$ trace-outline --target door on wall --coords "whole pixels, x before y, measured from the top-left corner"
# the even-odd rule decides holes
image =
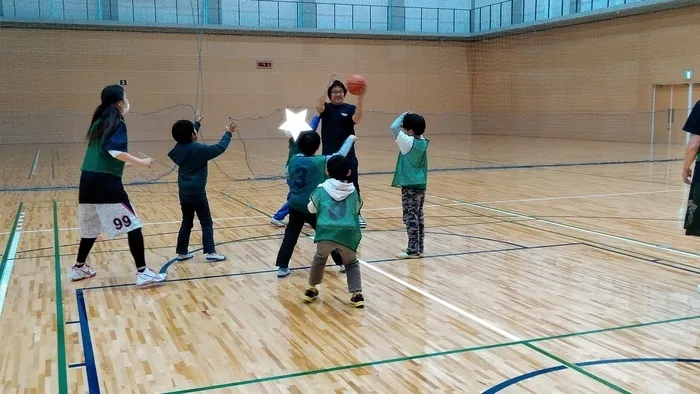
[[[666,85],[654,85],[653,89],[653,113],[652,132],[654,144],[683,145],[686,143],[687,134],[682,129],[693,105],[700,97],[700,84],[668,84]]]

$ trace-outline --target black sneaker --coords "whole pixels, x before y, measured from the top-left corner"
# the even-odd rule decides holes
[[[312,302],[318,297],[319,293],[318,289],[316,289],[308,288],[305,292],[302,298],[305,303],[309,303]]]
[[[350,301],[352,305],[356,308],[364,308],[365,303],[363,295],[360,293],[356,293],[355,295],[354,293]]]

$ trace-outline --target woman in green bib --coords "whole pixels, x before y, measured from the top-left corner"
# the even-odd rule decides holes
[[[401,188],[402,196],[403,220],[407,228],[408,240],[408,246],[406,250],[397,254],[397,258],[420,258],[424,252],[424,215],[423,208],[426,196],[428,163],[427,152],[429,141],[423,137],[426,127],[426,123],[423,117],[414,113],[407,112],[400,115],[390,126],[390,131],[400,150],[397,159],[395,171],[391,186]]]
[[[141,286],[166,281],[166,274],[154,272],[146,266],[144,241],[141,229],[143,224],[131,204],[122,182],[122,176],[126,164],[150,167],[152,163],[152,158],[137,158],[127,152],[128,144],[127,129],[124,117],[130,110],[129,103],[123,88],[118,85],[112,85],[104,88],[101,94],[101,103],[96,109],[86,136],[87,145],[82,165],[79,189],[79,215],[81,239],[75,265],[71,268],[70,279],[76,281],[94,277],[97,273],[85,262],[99,234],[106,234],[111,238],[126,233],[129,247],[136,266],[136,285]]]

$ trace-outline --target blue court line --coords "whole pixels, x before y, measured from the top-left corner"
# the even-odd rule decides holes
[[[511,246],[521,248],[527,248],[526,246],[510,242],[490,238],[474,236],[466,234],[462,234],[446,232],[438,232],[426,231],[425,234],[453,236],[487,241],[505,244]],[[280,237],[284,234],[273,234],[271,235],[256,236],[237,239],[229,241],[218,243],[215,245],[217,246],[229,244],[254,240],[265,240],[269,237]],[[166,273],[168,268],[174,263],[178,262],[175,257],[167,262],[159,271],[159,273]],[[390,229],[386,230],[366,230],[362,233],[383,232],[405,232],[405,229]],[[198,252],[203,250],[203,246],[192,250],[190,253]],[[442,257],[437,255],[429,257]],[[189,261],[190,259],[181,261],[184,262]]]
[[[588,166],[657,163],[674,162],[683,161],[684,159],[650,159],[645,160],[613,161],[589,162],[567,163],[540,164],[526,165],[508,165],[447,168],[439,168],[429,169],[428,172],[443,172],[476,171],[514,169],[529,169],[542,168],[565,167]],[[26,187],[12,187],[0,188],[0,192],[14,192],[29,191],[34,192],[78,189],[79,185],[66,185],[64,186],[48,186]],[[124,186],[136,186],[160,184],[176,184],[178,181],[132,181],[134,182],[125,183]],[[272,176],[250,178],[236,179],[233,181],[264,181],[285,179],[282,175]],[[359,173],[359,175],[389,175],[394,173],[394,171],[371,171]]]
[[[284,233],[274,233],[270,234],[234,239],[227,241],[216,243],[215,246],[226,245],[234,243],[264,240],[271,240],[284,237]],[[449,232],[440,232],[426,231],[425,234],[446,235],[472,239],[484,240],[509,245],[524,247],[523,245],[491,238],[481,237],[465,234]],[[448,227],[459,227],[486,224],[511,223],[515,221],[526,221],[517,219],[515,220],[496,220],[488,222],[466,223],[442,226],[436,226],[428,227],[428,229],[442,229]],[[379,230],[363,230],[362,233],[389,232],[398,232],[405,233],[405,227],[400,228]],[[114,249],[99,251],[93,251],[90,255],[123,252],[128,252],[128,249]],[[31,255],[33,256],[18,257],[14,260],[20,260],[37,259],[51,257],[53,255]],[[26,249],[18,253],[22,255],[49,249],[47,246],[42,248]],[[175,244],[166,246],[152,247],[148,250],[153,250],[175,248]],[[61,248],[78,246],[80,243],[61,245]],[[159,233],[155,234],[143,235],[146,237],[152,237],[170,233]],[[76,253],[66,253],[61,255],[62,257],[69,256],[76,256]],[[249,227],[270,226],[267,224],[247,226]],[[192,249],[192,252],[202,251],[201,247],[196,249]],[[238,228],[246,226],[232,226],[223,228]],[[105,240],[101,241],[96,241],[96,244],[102,242],[113,241],[115,240]],[[311,235],[301,232],[307,237],[312,237]],[[118,240],[127,239],[125,238],[119,238]]]
[[[80,289],[76,289],[76,297],[80,322],[84,359],[88,380],[89,394],[99,394],[100,392],[98,377],[91,337],[84,296],[84,291],[111,288],[130,286],[135,285],[133,283],[126,284],[99,286]],[[511,248],[507,249],[476,251],[429,256],[425,256],[424,258],[453,256],[525,250],[549,248],[577,245],[580,243],[569,243],[563,244]],[[172,282],[240,276],[269,273],[276,273],[278,269],[270,269],[257,271],[228,274],[176,279],[165,282]],[[404,260],[395,258],[388,258],[369,261],[367,263],[378,263]],[[303,270],[310,269],[310,266],[289,268],[292,270]],[[167,270],[167,264],[160,271]]]
[[[84,297],[83,289],[77,289],[76,294],[77,304],[79,316],[83,349],[89,392],[91,394],[99,394],[100,390],[97,371],[93,349],[91,336]]]
[[[499,249],[486,250],[462,252],[442,254],[432,255],[425,255],[422,259],[459,256],[504,252],[546,248],[559,247],[578,245],[578,243],[559,244],[527,247],[519,247]],[[238,276],[277,272],[278,268],[265,270],[217,275],[200,277],[182,278],[167,281],[167,282],[184,281]],[[393,257],[393,258],[378,259],[365,261],[370,264],[407,260]],[[165,273],[175,259],[167,263],[161,268],[160,273]],[[116,287],[127,286],[131,284],[125,284],[123,285],[112,285],[85,289],[92,289]],[[290,270],[303,270],[310,269],[312,266],[290,267]],[[331,268],[335,264],[330,264],[326,266]]]
[[[670,358],[631,358],[629,359],[617,359],[597,360],[577,363],[573,364],[579,367],[608,364],[633,363],[660,362],[685,363],[700,363],[700,359]],[[515,385],[525,380],[549,373],[567,369],[566,365],[559,365],[557,366],[543,369],[531,372],[512,378],[497,385],[487,390],[482,392],[482,394],[495,394],[510,386]]]
[[[83,351],[88,369],[93,368],[94,381],[97,382],[97,373],[94,361],[94,356],[85,305],[83,292],[86,290],[91,290],[129,286],[134,284],[121,284],[114,285],[90,287],[76,290],[81,320],[81,327],[83,334]],[[516,248],[493,250],[476,251],[427,256],[423,258],[429,258],[491,253],[548,248],[572,246],[580,245],[593,246],[580,242],[570,243]],[[242,276],[267,273],[275,273],[278,269],[265,270],[227,274],[187,278],[182,278],[168,281],[166,282],[187,281],[191,280]],[[404,260],[395,258],[388,258],[369,261],[367,263],[378,263]],[[289,268],[292,270],[301,270],[310,269],[310,266]],[[90,394],[99,393],[99,382],[95,391],[90,390]],[[566,369],[566,366],[561,364],[560,369]],[[161,270],[166,269],[165,265]],[[570,334],[564,334],[565,337]],[[91,373],[88,372],[88,378]],[[85,338],[88,339],[86,343]],[[576,364],[582,366],[582,364]]]
[[[126,284],[99,286],[80,289],[76,289],[76,298],[78,306],[79,320],[80,324],[84,358],[88,382],[89,394],[99,394],[100,390],[97,370],[85,302],[84,291],[91,290],[131,286],[135,285],[132,283]],[[559,244],[491,250],[475,251],[427,256],[422,258],[431,258],[490,253],[539,249],[571,246],[576,245],[580,245],[580,243],[567,243],[565,244]],[[241,276],[269,273],[276,273],[278,269],[269,269],[257,271],[187,278],[183,278],[166,281],[171,282]],[[387,258],[370,261],[366,263],[379,263],[405,260],[396,258]],[[310,269],[311,266],[289,268],[292,270],[303,270]],[[167,270],[167,264],[160,271]]]
[[[68,368],[77,368],[84,367],[87,365],[84,363],[78,363],[74,364],[70,364],[69,363]]]
[[[503,252],[529,250],[580,245],[580,243],[564,243],[562,244],[544,245],[540,246],[524,247],[497,249],[473,251],[432,255],[425,255],[422,259],[445,257],[462,256],[476,254],[482,254]],[[268,273],[277,273],[277,268],[273,269],[269,269],[254,271],[194,277],[180,278],[166,281],[165,283],[206,279],[253,275]],[[101,286],[87,287],[79,290],[83,291],[103,289],[125,287],[134,285],[134,283],[126,283],[122,284],[106,285]],[[405,260],[396,258],[387,258],[368,261],[366,262],[371,264],[376,263],[380,263]],[[311,268],[311,266],[303,266],[299,267],[290,267],[290,270],[306,270]],[[160,269],[164,272],[163,268]]]

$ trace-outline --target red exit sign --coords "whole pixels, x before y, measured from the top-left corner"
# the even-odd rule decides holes
[[[270,61],[257,61],[257,68],[260,69],[272,69],[272,62]]]

